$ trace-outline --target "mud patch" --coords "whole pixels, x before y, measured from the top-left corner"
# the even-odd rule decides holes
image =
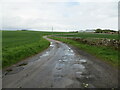
[[[16,74],[17,73],[24,69],[24,67],[17,67],[15,68],[14,68],[10,71],[6,71],[6,75]]]
[[[6,72],[10,72],[14,70],[11,69],[7,69]]]
[[[27,65],[27,63],[23,63],[21,64],[20,64],[16,67],[23,66]]]

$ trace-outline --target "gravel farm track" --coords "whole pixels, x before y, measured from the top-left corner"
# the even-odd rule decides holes
[[[38,54],[34,56],[28,58],[10,67],[6,70],[3,70],[3,88],[117,88],[118,86],[118,70],[105,62],[96,58],[96,57],[89,54],[81,50],[79,50],[76,48],[66,44],[59,41],[54,40],[50,39],[45,36],[43,37],[45,38],[51,42],[50,47],[41,53]]]

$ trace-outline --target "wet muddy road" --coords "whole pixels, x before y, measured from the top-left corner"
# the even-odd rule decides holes
[[[105,63],[101,61],[96,59],[96,58],[85,53],[86,52],[78,51],[77,49],[55,40],[48,39],[51,43],[50,47],[42,53],[38,54],[23,61],[11,67],[5,71],[3,71],[3,88],[101,88],[99,87],[106,88],[113,88],[117,87],[117,82],[118,76],[117,71],[118,70],[114,69]]]

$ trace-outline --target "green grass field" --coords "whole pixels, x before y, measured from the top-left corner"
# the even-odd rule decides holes
[[[87,38],[105,38],[114,39],[118,39],[118,34],[104,34],[90,33],[77,33],[79,34],[71,35],[55,35],[58,36],[62,37],[60,36],[65,37],[74,37]]]
[[[65,33],[64,34],[67,32],[47,32],[31,31],[2,31],[2,64],[3,68],[6,67],[7,67],[20,61],[21,60],[33,55],[38,53],[46,49],[47,47],[48,49],[49,44],[50,43],[46,40],[42,38],[45,35],[61,34]],[[69,33],[68,31],[67,33]]]
[[[20,61],[28,57],[36,54],[44,50],[49,47],[49,42],[41,37],[45,36],[44,35],[64,34],[74,34],[71,32],[48,32],[30,31],[2,31],[2,63],[3,68],[7,67]],[[92,46],[85,44],[80,43],[76,41],[63,39],[54,37],[54,39],[56,39],[72,45],[88,52],[95,55],[100,58],[104,59],[104,60],[109,62],[116,66],[117,65],[118,55],[118,51],[116,51],[106,47],[100,47]],[[112,35],[108,34],[110,35],[102,34],[80,33],[76,35],[58,35],[61,36],[74,37],[91,38],[103,38],[118,39],[118,35]]]
[[[2,63],[3,67],[6,67],[16,63],[21,60],[27,57],[35,54],[42,51],[48,47],[49,46],[49,42],[46,40],[42,38],[42,33],[38,32],[28,31],[3,31],[2,34],[2,60],[3,60]]]
[[[2,34],[2,58],[3,62],[2,60],[3,67],[6,67],[16,63],[21,60],[25,58],[35,54],[42,51],[48,47],[49,46],[49,42],[41,37],[44,35],[40,32],[28,31],[3,31]]]
[[[93,46],[81,43],[70,39],[60,38],[54,37],[50,37],[50,38],[61,41],[63,42],[74,46],[91,54],[101,59],[102,60],[106,61],[107,62],[116,67],[118,66],[118,51],[110,48],[109,47],[105,47],[101,46],[102,47],[98,46],[100,47],[96,46]]]

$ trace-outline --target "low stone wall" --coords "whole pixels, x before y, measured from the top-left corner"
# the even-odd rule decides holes
[[[98,46],[104,46],[111,47],[115,49],[119,49],[118,48],[120,45],[120,40],[111,39],[101,38],[90,38],[86,39],[78,38],[72,38],[72,39],[86,44]]]
[[[120,47],[120,40],[113,39],[103,38],[87,38],[73,37],[60,37],[54,36],[52,37],[63,38],[70,39],[80,42],[91,45],[96,46],[104,46],[116,49],[116,50],[120,50],[119,45]]]

